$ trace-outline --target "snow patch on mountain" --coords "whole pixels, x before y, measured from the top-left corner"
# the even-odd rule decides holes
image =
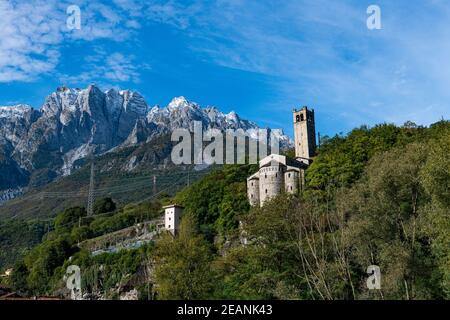
[[[92,154],[98,155],[120,148],[146,143],[159,136],[170,134],[174,129],[183,128],[193,131],[194,121],[200,121],[204,129],[214,128],[224,131],[230,129],[241,129],[249,132],[252,137],[256,138],[259,127],[256,123],[240,118],[236,112],[224,113],[214,106],[208,106],[204,108],[182,96],[176,97],[165,107],[155,106],[150,108],[142,95],[134,91],[110,89],[104,92],[93,84],[84,89],[61,87],[49,95],[39,111],[27,105],[0,107],[0,154],[5,154],[12,163],[29,173],[39,169],[52,170],[58,175],[70,175],[73,171],[75,162]],[[279,130],[271,130],[279,138],[282,146],[292,146],[292,141]],[[136,159],[131,159],[126,169],[133,170],[138,164]],[[12,189],[17,186],[7,186]]]
[[[20,104],[21,105],[11,106],[0,106],[0,118],[15,119],[20,118],[24,118],[26,114],[32,112],[32,107],[28,105],[24,105]]]

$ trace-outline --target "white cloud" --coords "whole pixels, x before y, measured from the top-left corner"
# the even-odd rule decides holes
[[[218,0],[204,4],[192,17],[189,10],[173,10],[173,3],[161,4],[158,20],[173,25],[171,21],[178,12],[185,13],[179,18],[190,23],[179,26],[191,39],[191,49],[206,59],[222,66],[272,76],[280,93],[261,107],[261,117],[270,118],[270,112],[277,110],[287,112],[299,103],[313,105],[321,112],[333,117],[337,127],[350,128],[365,123],[372,124],[384,121],[393,121],[400,124],[407,120],[413,120],[421,124],[427,124],[439,120],[441,116],[450,117],[450,59],[450,51],[448,22],[450,18],[450,8],[447,1],[437,0],[431,2],[391,1],[381,0],[377,2],[381,9],[383,30],[368,31],[366,24],[368,1],[287,0],[282,3],[270,1]]]
[[[93,55],[85,57],[84,71],[78,75],[59,75],[60,81],[69,85],[84,84],[94,82],[104,87],[112,86],[116,83],[121,82],[127,82],[140,83],[140,71],[145,70],[149,70],[150,66],[146,64],[137,62],[133,55],[125,55],[121,53],[108,53],[98,48]]]
[[[40,74],[43,74],[53,70],[58,61],[59,56],[58,51],[52,48],[62,40],[61,27],[58,21],[62,17],[58,12],[54,10],[56,3],[49,1],[39,1],[36,3],[28,3],[9,1],[0,1],[0,82],[17,81],[26,81],[31,80]]]
[[[170,1],[152,1],[149,6],[145,8],[145,18],[153,21],[168,24],[181,29],[185,29],[191,24],[192,20],[196,20],[196,19],[201,12],[203,5],[199,2],[195,2],[188,4],[184,4],[179,1],[168,0]]]
[[[245,0],[187,1],[161,0],[114,0],[110,2],[81,0],[77,1],[82,10],[82,30],[71,32],[65,29],[67,3],[55,0],[0,1],[0,82],[33,80],[43,74],[55,73],[60,57],[60,47],[68,42],[89,41],[108,39],[121,42],[148,23],[163,23],[178,29],[188,37],[190,47],[195,54],[208,61],[222,66],[270,76],[279,94],[262,106],[261,118],[270,119],[272,110],[287,112],[298,103],[314,105],[323,114],[330,115],[339,126],[347,128],[367,122],[393,121],[399,123],[410,119],[422,123],[429,123],[443,116],[450,117],[450,59],[449,27],[450,9],[446,0],[422,2],[380,0],[376,2],[381,8],[383,30],[369,31],[366,27],[366,9],[370,1],[351,0],[339,1],[323,0],[249,1]],[[139,64],[134,57],[129,57],[115,49],[116,53],[109,56],[101,52],[96,52],[87,58],[85,67],[79,76],[62,76],[64,80],[90,82],[94,78],[114,82],[138,82],[141,69],[147,67]]]
[[[68,17],[66,13],[67,6],[74,4],[69,1],[47,0],[37,0],[25,1],[12,0],[8,1],[0,1],[0,82],[33,81],[46,74],[53,74],[59,63],[61,46],[68,42],[79,41],[91,41],[101,39],[109,39],[117,41],[122,41],[132,34],[126,26],[136,29],[140,27],[137,21],[132,21],[129,17],[134,15],[128,11],[124,10],[126,4],[130,5],[134,1],[116,0],[119,7],[112,7],[104,4],[100,1],[81,0],[76,3],[81,7],[81,16],[82,26],[81,30],[68,30],[66,23]],[[121,79],[127,78],[120,72],[114,74]],[[115,66],[117,71],[117,62],[111,61],[111,65]],[[128,78],[136,77],[132,72]],[[123,72],[131,69],[122,67]]]

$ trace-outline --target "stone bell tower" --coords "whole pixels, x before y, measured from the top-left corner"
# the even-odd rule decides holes
[[[306,106],[299,110],[295,109],[293,111],[294,129],[295,151],[296,159],[309,165],[311,163],[311,159],[315,154],[316,147],[315,128],[314,109],[309,110]]]

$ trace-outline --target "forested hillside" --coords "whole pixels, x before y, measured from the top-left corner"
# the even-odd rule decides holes
[[[166,197],[143,204],[115,208],[111,199],[97,203],[96,217],[86,218],[85,208],[72,208],[60,213],[53,222],[54,229],[44,237],[43,242],[16,263],[10,285],[26,294],[57,294],[64,287],[63,274],[67,265],[76,264],[82,269],[83,289],[94,297],[117,298],[125,292],[136,288],[141,299],[368,299],[450,299],[450,151],[450,122],[443,121],[426,128],[407,123],[402,127],[384,124],[373,128],[361,127],[344,136],[325,138],[312,165],[307,172],[307,188],[303,193],[293,196],[282,194],[261,208],[250,208],[247,201],[246,177],[258,169],[253,165],[234,165],[216,169],[170,199]],[[185,205],[185,213],[180,234],[176,237],[164,234],[156,241],[137,249],[91,256],[85,249],[80,249],[76,243],[161,215],[161,205],[170,201]],[[367,267],[371,265],[379,265],[382,277],[381,290],[367,290]]]
[[[213,270],[209,276],[215,278],[216,287],[212,288],[204,287],[210,293],[198,296],[214,296],[219,298],[306,299],[421,299],[450,298],[450,161],[448,157],[450,149],[450,126],[448,122],[439,122],[429,128],[418,127],[411,123],[401,127],[382,125],[370,129],[366,127],[353,130],[349,135],[325,139],[314,162],[307,172],[307,190],[298,197],[282,195],[260,208],[254,208],[246,212],[245,207],[245,183],[248,167],[228,168],[212,175],[178,195],[201,230],[214,230],[216,237],[208,266],[198,267]],[[366,285],[366,268],[371,265],[380,265],[382,276],[382,290],[368,291]],[[247,246],[233,245],[223,254],[223,246],[231,246],[223,237],[233,238],[232,229],[236,240],[242,230],[252,244]],[[231,193],[219,186],[233,184],[236,176],[240,176]],[[170,277],[183,274],[188,271],[179,268]],[[242,221],[243,229],[236,229],[238,220]],[[229,198],[235,199],[232,206],[226,206]],[[224,225],[234,226],[224,232]],[[162,281],[170,282],[161,274]],[[209,240],[211,235],[202,233]],[[182,281],[171,286],[183,285]],[[178,291],[169,286],[168,290]],[[191,257],[186,257],[186,265]]]

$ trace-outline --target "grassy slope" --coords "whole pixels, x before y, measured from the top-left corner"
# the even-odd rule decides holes
[[[156,190],[159,194],[163,192],[172,195],[188,183],[188,180],[193,181],[202,176],[205,171],[195,171],[192,167],[171,165],[170,158],[171,142],[164,136],[149,143],[112,152],[96,158],[95,163],[96,170],[95,179],[96,198],[111,197],[119,204],[139,201],[153,196],[153,176],[156,176]],[[32,218],[47,218],[55,215],[66,208],[74,206],[84,206],[87,202],[87,194],[89,187],[90,166],[79,160],[80,169],[69,176],[60,178],[42,187],[32,187],[25,195],[7,203],[0,207],[0,219],[9,217]],[[131,164],[135,167],[131,170],[125,169]]]

